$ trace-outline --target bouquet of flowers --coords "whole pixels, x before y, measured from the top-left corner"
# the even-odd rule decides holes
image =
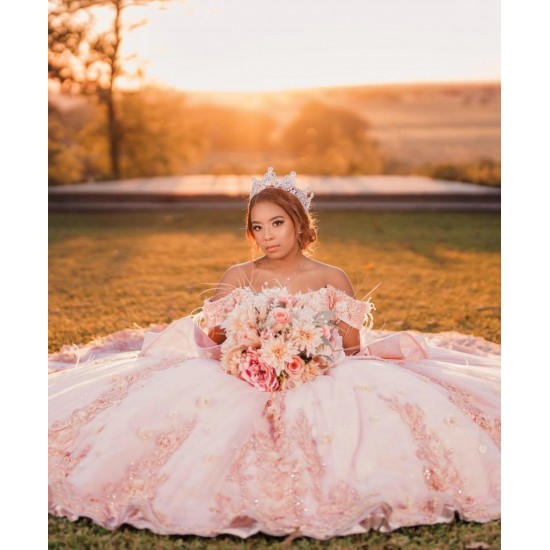
[[[221,347],[221,364],[225,371],[242,379],[262,391],[268,392],[289,390],[326,372],[343,353],[342,340],[335,325],[333,312],[323,308],[316,293],[292,294],[283,288],[267,288],[258,293],[244,292],[240,301],[230,313],[222,325],[226,332],[226,339]]]

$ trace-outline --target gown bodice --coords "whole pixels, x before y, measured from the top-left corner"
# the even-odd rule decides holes
[[[295,293],[290,295],[295,297],[297,301],[306,303],[315,311],[329,310],[334,311],[338,319],[353,327],[358,329],[370,323],[372,316],[371,311],[375,308],[370,299],[358,300],[350,296],[343,291],[331,285],[327,285],[319,289]],[[248,287],[236,287],[223,297],[214,301],[210,299],[205,300],[202,310],[206,327],[210,329],[220,325],[233,308],[252,295],[257,295],[265,292],[269,293],[269,289],[264,289],[261,293]],[[276,292],[281,289],[275,288]]]

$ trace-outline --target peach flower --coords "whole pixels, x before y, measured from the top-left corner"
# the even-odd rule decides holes
[[[303,359],[299,356],[293,356],[292,361],[286,364],[286,370],[290,378],[297,379],[301,379],[305,367],[305,363]]]
[[[224,355],[222,360],[226,371],[227,372],[232,375],[237,375],[239,374],[241,362],[243,358],[243,353],[246,349],[241,345],[236,345],[224,351]]]

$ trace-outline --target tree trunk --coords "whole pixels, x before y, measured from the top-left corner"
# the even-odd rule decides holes
[[[110,57],[110,70],[109,87],[106,96],[109,130],[108,128],[109,140],[109,149],[111,165],[111,171],[113,179],[121,179],[120,166],[120,152],[121,132],[115,96],[115,81],[119,73],[119,48],[121,40],[121,17],[123,6],[123,0],[112,2],[115,9],[115,18],[113,24],[114,41],[113,42],[113,50]]]
[[[113,179],[120,179],[120,139],[119,124],[116,106],[112,89],[109,89],[106,100],[108,112],[108,128],[109,150],[111,168],[111,172]]]

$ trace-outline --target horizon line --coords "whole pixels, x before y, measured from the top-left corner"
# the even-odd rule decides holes
[[[465,79],[455,80],[423,80],[374,82],[361,84],[342,84],[289,88],[257,90],[237,90],[233,89],[221,90],[194,88],[180,88],[160,82],[151,82],[134,87],[115,87],[118,92],[129,92],[143,90],[149,88],[161,89],[186,93],[221,94],[259,94],[282,93],[300,92],[312,90],[326,90],[346,88],[377,88],[417,86],[458,85],[489,85],[502,84],[501,79],[475,79],[469,80]],[[60,90],[52,90],[52,86],[59,85],[54,81],[48,80],[48,92],[56,93]]]

